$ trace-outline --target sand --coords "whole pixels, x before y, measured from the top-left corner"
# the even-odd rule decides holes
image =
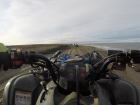
[[[82,46],[76,47],[72,45],[61,45],[63,44],[59,45],[57,44],[49,45],[43,44],[45,45],[37,45],[15,46],[8,46],[9,50],[10,49],[14,47],[22,48],[24,52],[26,50],[35,51],[39,53],[45,54],[48,57],[52,56],[57,50],[61,50],[64,52],[62,53],[73,55],[83,55],[87,53],[89,53],[93,51],[98,51],[100,55],[105,58],[106,56],[107,58],[107,51],[93,47],[87,46]],[[0,72],[0,98],[2,98],[3,88],[4,90],[5,85],[9,79],[13,77],[14,76],[18,75],[22,73],[26,73],[32,68],[28,65],[24,65],[22,68],[15,70],[9,70],[4,73],[4,71]],[[112,71],[120,76],[120,78],[121,78],[125,79],[135,84],[140,88],[140,72],[138,72],[137,73],[134,69],[127,66],[125,71],[121,71],[115,70]],[[139,71],[140,69],[139,69],[140,67],[136,65],[135,65],[137,69],[137,71]]]

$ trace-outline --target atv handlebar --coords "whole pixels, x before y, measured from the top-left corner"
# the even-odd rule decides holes
[[[131,63],[136,64],[140,63],[140,51],[138,50],[130,50],[126,52],[120,52],[116,50],[116,54],[115,51],[115,49],[112,54],[113,55],[111,55],[95,64],[94,66],[93,64],[93,67],[96,72],[96,73],[100,72],[104,70],[106,70],[106,68],[107,68],[109,64],[114,62],[115,66],[123,66],[125,70],[126,67],[125,67],[127,63],[130,64]],[[96,69],[100,66],[101,66],[100,69]]]
[[[10,52],[9,57],[10,57],[9,61],[10,59],[11,63],[9,67],[10,68],[14,69],[19,68],[23,65],[21,64],[29,64],[34,65],[32,64],[39,65],[40,65],[48,69],[55,84],[56,82],[56,78],[57,80],[55,73],[53,71],[52,65],[50,60],[45,56],[40,54],[36,54],[35,52],[31,52],[27,51],[26,52],[22,52],[22,50],[18,49],[12,49]],[[41,59],[45,61],[45,64],[39,63],[37,63],[39,58],[40,59]]]
[[[33,52],[25,51],[27,52],[22,52],[22,50],[18,49],[13,49],[10,51],[9,58],[10,63],[11,61],[10,68],[18,68],[23,64],[31,64],[33,67],[33,64],[38,65],[44,67],[48,69],[54,83],[62,88],[65,87],[66,87],[66,89],[71,91],[75,90],[75,86],[74,85],[74,89],[72,86],[74,82],[74,84],[76,84],[77,100],[77,105],[79,102],[79,88],[80,90],[79,86],[83,86],[84,91],[85,90],[89,90],[88,86],[91,85],[97,80],[101,78],[110,79],[117,79],[120,77],[116,76],[116,77],[114,76],[106,77],[106,73],[107,74],[109,70],[106,70],[109,64],[113,62],[121,64],[122,63],[131,63],[129,62],[136,63],[140,63],[140,51],[136,50],[131,50],[125,53],[123,52],[119,52],[99,61],[97,64],[93,65],[93,70],[91,65],[91,63],[89,67],[88,64],[84,70],[84,68],[83,66],[79,66],[82,67],[81,72],[79,73],[79,69],[78,64],[77,62],[76,69],[76,79],[75,77],[76,82],[74,81],[70,81],[71,76],[70,78],[69,76],[69,82],[67,76],[64,77],[61,80],[63,81],[57,81],[57,77],[54,71],[53,65],[54,65],[46,56]],[[84,77],[79,78],[79,74],[83,72],[86,74],[86,77],[82,78]],[[79,60],[80,64],[80,65],[84,65],[86,63],[82,63],[85,61]],[[40,59],[45,61],[42,63],[38,63],[41,61],[39,61]],[[64,71],[65,72],[67,68],[62,70],[59,73]],[[70,62],[69,65],[69,66],[73,66]],[[68,87],[72,87],[72,88],[72,89],[67,88]],[[67,82],[67,80],[69,84],[65,83]],[[64,83],[64,85],[62,84],[61,86],[61,83]],[[65,74],[67,75],[67,73],[63,74],[65,75]],[[91,67],[91,69],[88,68]],[[69,73],[72,71],[68,70],[70,71]],[[61,75],[60,73],[59,77]],[[76,62],[71,62],[74,63]],[[78,60],[76,61],[78,62]],[[75,75],[74,73],[73,75]],[[81,82],[80,80],[81,78]],[[66,80],[65,78],[66,77]]]
[[[46,56],[33,52],[25,51],[27,52],[22,52],[22,50],[18,49],[12,49],[10,52],[9,56],[11,63],[9,67],[10,68],[17,69],[15,68],[19,68],[23,65],[21,64],[29,64],[34,65],[32,64],[38,65],[44,67],[48,69],[52,78],[54,82],[54,83],[58,84],[56,82],[57,78],[53,69],[52,65],[56,65],[52,63]],[[125,53],[123,52],[119,52],[110,56],[109,56],[106,58],[98,62],[97,64],[93,65],[93,66],[95,73],[100,73],[105,70],[106,70],[106,69],[110,63],[115,62],[116,64],[120,63],[118,64],[134,63],[140,63],[140,51],[136,50],[130,50]],[[45,61],[45,64],[39,63],[38,62],[39,59],[41,59]],[[99,70],[95,68],[97,68],[100,67],[100,69]]]

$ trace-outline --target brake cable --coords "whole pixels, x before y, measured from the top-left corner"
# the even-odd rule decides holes
[[[106,62],[104,61],[111,57],[116,56],[116,54],[114,54],[112,55],[107,57],[103,59],[99,62],[94,65],[93,66],[94,69],[100,65],[101,63]]]
[[[56,84],[57,84],[56,79],[57,81],[57,78],[53,70],[52,65],[48,58],[43,56],[44,55],[39,54],[35,55],[37,54],[31,54],[30,58],[38,58],[43,59],[46,63],[47,64],[42,66],[44,66],[49,70],[52,77],[53,82]]]
[[[77,105],[79,105],[79,69],[78,65],[75,65],[76,69],[76,86],[77,98]]]
[[[103,65],[102,66],[100,70],[98,71],[102,71],[107,68],[107,67],[111,62],[115,62],[116,61],[116,57],[112,57],[112,58],[107,59]]]
[[[50,61],[53,65],[53,66],[57,68],[56,72],[57,71],[60,69],[52,62],[52,61]]]

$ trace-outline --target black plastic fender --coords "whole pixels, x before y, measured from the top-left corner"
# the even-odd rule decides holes
[[[31,93],[31,105],[35,105],[36,102],[39,95],[42,90],[42,86],[40,84],[41,79],[37,78],[39,77],[35,77],[30,73],[26,73],[28,74],[22,74],[12,78],[9,80],[5,87],[3,95],[3,105],[15,105],[15,92],[18,91],[27,92]]]
[[[99,100],[99,105],[140,105],[140,89],[134,84],[128,81],[122,79],[118,79],[114,81],[110,79],[111,80],[107,79],[100,79],[102,80],[98,80],[94,85],[94,87],[97,92]]]

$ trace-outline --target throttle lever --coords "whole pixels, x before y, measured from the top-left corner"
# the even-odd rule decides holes
[[[91,95],[89,96],[94,97],[93,94],[93,92],[94,88],[92,84],[91,86],[89,81],[89,89],[91,93]]]
[[[45,91],[43,92],[41,97],[40,102],[40,103],[44,102],[42,101],[47,99],[45,97],[48,91],[46,88],[46,82],[45,81],[41,81],[40,83]]]
[[[134,69],[134,65],[133,67],[132,63],[128,63],[128,66]]]
[[[41,81],[40,83],[45,91],[46,95],[48,91],[47,92],[46,86],[46,82],[45,81]]]

